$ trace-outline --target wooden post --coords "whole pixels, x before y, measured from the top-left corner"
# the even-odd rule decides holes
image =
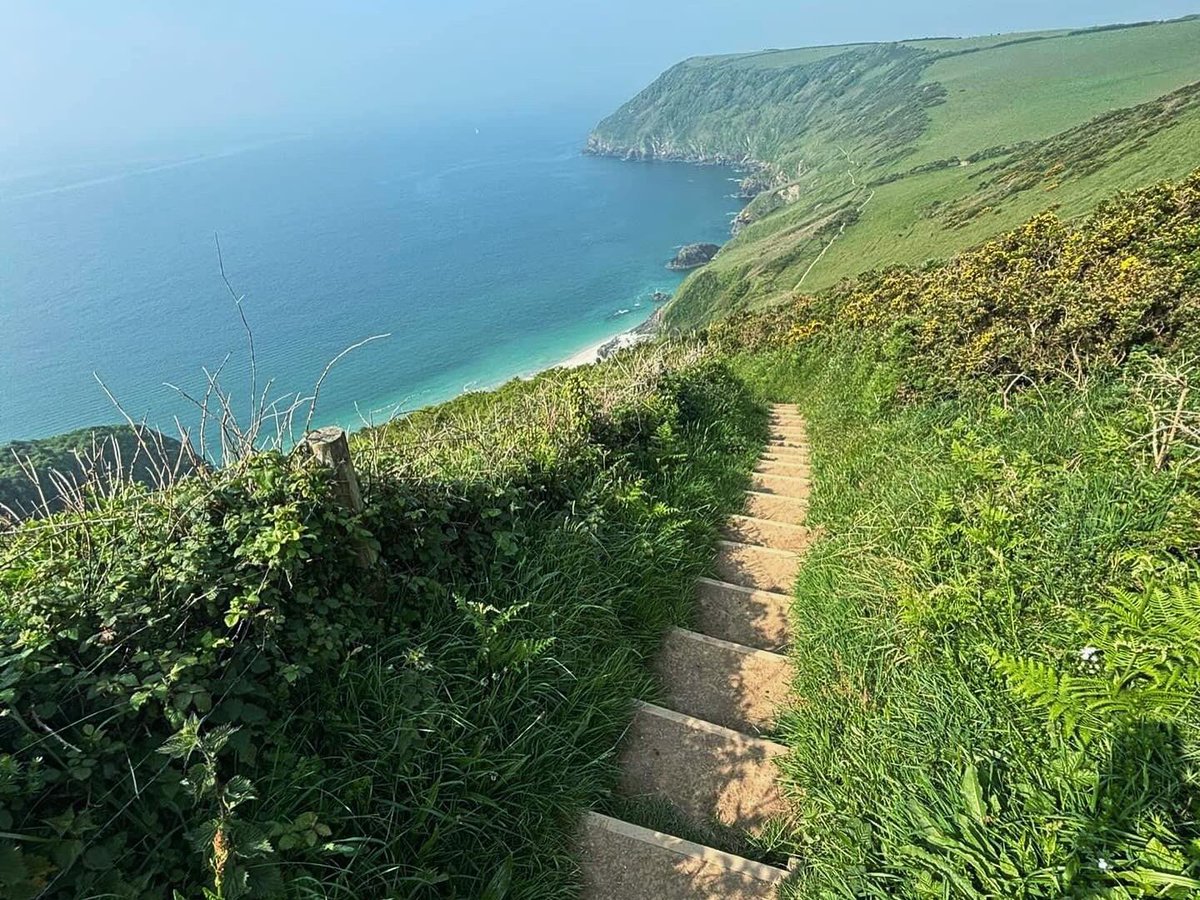
[[[334,471],[335,490],[338,503],[354,514],[362,513],[363,505],[360,487],[350,454],[346,432],[339,427],[325,427],[309,433],[306,438],[306,442],[316,459]]]
[[[360,487],[350,454],[346,432],[339,427],[327,427],[308,433],[306,443],[317,460],[334,471],[334,486],[337,503],[353,514],[360,514],[364,508]],[[359,566],[368,570],[378,562],[379,554],[373,546],[360,542],[358,553]]]

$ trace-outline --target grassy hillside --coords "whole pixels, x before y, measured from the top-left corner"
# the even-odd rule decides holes
[[[571,848],[580,810],[595,803],[612,784],[615,748],[639,697],[654,697],[644,661],[666,627],[688,620],[691,579],[708,571],[717,526],[737,503],[765,431],[765,415],[710,351],[688,345],[651,347],[584,371],[560,371],[439,406],[353,439],[367,509],[357,516],[337,506],[328,474],[302,452],[257,454],[219,470],[199,472],[155,493],[133,483],[92,495],[89,504],[0,534],[0,897],[566,898],[575,895],[576,867]]]
[[[1080,214],[1114,191],[1188,173],[1196,164],[1200,122],[1194,84],[1200,80],[1200,18],[1085,31],[1012,35],[973,40],[931,40],[701,58],[681,63],[598,126],[589,143],[591,151],[646,158],[725,162],[758,168],[755,187],[768,186],[743,212],[741,231],[714,263],[685,282],[667,313],[668,325],[692,327],[731,311],[777,303],[796,290],[820,290],[869,268],[949,256],[1053,204],[1067,215]]]
[[[794,616],[795,699],[779,735],[792,748],[784,768],[799,821],[785,848],[800,861],[788,897],[1192,898],[1200,895],[1200,493],[1200,169],[1187,179],[1108,200],[1091,216],[1070,226],[1046,213],[939,266],[888,271],[850,282],[826,296],[797,298],[770,311],[733,316],[708,332],[762,399],[800,404],[810,422],[815,486],[811,517],[826,533],[800,571]]]

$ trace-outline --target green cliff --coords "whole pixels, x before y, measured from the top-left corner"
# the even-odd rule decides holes
[[[85,428],[40,440],[19,440],[0,446],[0,521],[6,514],[19,517],[61,509],[71,494],[81,487],[91,490],[109,485],[115,480],[129,480],[154,488],[173,477],[192,472],[196,461],[180,441],[149,429],[122,425]]]
[[[667,326],[693,327],[738,309],[761,307],[785,299],[793,292],[820,290],[869,268],[949,256],[1051,205],[1068,217],[1085,213],[1112,191],[1185,175],[1195,163],[1193,148],[1200,142],[1200,18],[1087,30],[826,47],[691,59],[674,67],[598,126],[589,139],[588,152],[632,158],[721,163],[744,167],[753,198],[738,220],[736,236],[715,262],[685,282],[666,315]]]

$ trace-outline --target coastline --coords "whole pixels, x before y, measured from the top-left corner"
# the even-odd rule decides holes
[[[601,362],[621,351],[653,339],[659,330],[665,305],[656,309],[648,319],[633,328],[584,348],[551,368],[575,368]]]
[[[745,154],[739,157],[718,152],[706,153],[690,148],[682,149],[668,142],[654,142],[648,147],[644,145],[640,147],[624,144],[602,137],[597,129],[591,133],[583,151],[585,155],[617,159],[625,161],[677,163],[690,165],[724,167],[739,176],[738,198],[744,205],[730,225],[731,237],[736,237],[741,230],[755,221],[756,217],[751,211],[753,202],[764,195],[778,191],[789,183],[789,178],[777,164]]]

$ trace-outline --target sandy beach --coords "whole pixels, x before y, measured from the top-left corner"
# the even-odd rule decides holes
[[[600,360],[600,351],[613,339],[608,338],[577,352],[557,365],[566,368],[573,368],[585,365],[590,365]]]
[[[599,342],[582,350],[560,363],[559,367],[571,368],[593,364],[607,358],[616,352],[636,345],[652,338],[654,334],[653,329],[644,325]]]

